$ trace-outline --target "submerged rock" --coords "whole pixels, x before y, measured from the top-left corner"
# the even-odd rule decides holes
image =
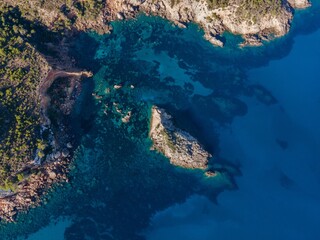
[[[182,167],[186,168],[195,169],[206,169],[208,166],[208,160],[212,155],[206,151],[195,138],[188,133],[174,126],[171,119],[172,119],[171,115],[167,114],[164,109],[153,106],[152,109],[152,113],[149,136],[153,142],[152,150],[156,150],[161,153],[165,155],[169,159],[171,164]]]
[[[61,152],[58,151],[54,153],[54,157],[55,159],[59,159],[61,155]]]
[[[209,170],[205,172],[205,176],[209,177],[213,177],[217,176],[218,172],[214,170]]]
[[[62,156],[65,157],[69,156],[69,150],[65,149],[63,149],[63,151],[61,153]]]
[[[311,7],[311,4],[309,0],[288,0],[288,2],[291,6],[291,7],[300,9],[309,7],[310,5]]]
[[[123,117],[121,118],[123,119],[121,119],[123,123],[128,123],[130,120],[132,113],[131,111],[127,111],[129,112]]]
[[[122,88],[122,85],[114,85],[114,89],[118,89]]]

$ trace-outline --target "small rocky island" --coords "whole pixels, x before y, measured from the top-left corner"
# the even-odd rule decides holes
[[[149,135],[153,143],[152,147],[151,149],[159,152],[169,159],[171,164],[185,168],[194,169],[199,169],[206,170],[208,167],[208,159],[213,156],[203,148],[196,138],[192,136],[187,132],[175,127],[172,121],[172,116],[168,114],[165,110],[154,105],[151,110],[151,115],[150,130]],[[206,176],[215,176],[214,172],[210,171],[206,171]]]

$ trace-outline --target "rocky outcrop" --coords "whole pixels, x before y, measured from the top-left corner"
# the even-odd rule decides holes
[[[152,149],[157,151],[161,153],[169,159],[171,164],[182,167],[186,168],[195,169],[207,169],[208,165],[208,160],[212,155],[206,151],[195,138],[188,133],[174,126],[172,121],[172,117],[168,114],[163,109],[153,106],[151,112],[152,110],[152,114],[149,135],[153,143]]]
[[[13,193],[7,196],[0,198],[0,220],[11,222],[15,221],[16,215],[20,212],[26,211],[32,207],[39,205],[42,201],[41,197],[48,191],[53,184],[60,182],[67,182],[68,180],[67,174],[69,170],[70,158],[60,158],[59,160],[54,162],[48,163],[34,170],[37,171],[37,174],[33,174],[26,180],[20,183],[17,190]]]
[[[311,2],[310,4],[309,0],[288,0],[288,2],[291,6],[291,7],[299,9],[307,8],[307,7],[311,6]]]

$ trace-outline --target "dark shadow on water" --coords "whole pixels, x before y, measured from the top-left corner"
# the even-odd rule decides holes
[[[94,73],[95,73],[100,69],[101,65],[101,63],[94,58],[94,57],[99,46],[99,44],[96,40],[86,33],[81,32],[76,36],[72,39],[71,45],[69,48],[69,53],[76,61],[77,67],[84,69],[89,69]]]
[[[69,123],[74,130],[73,131],[75,135],[75,140],[80,141],[82,137],[90,131],[94,123],[94,119],[96,118],[97,108],[92,94],[94,90],[94,82],[92,78],[83,80],[82,85],[82,90],[80,95],[75,106],[72,114],[71,114]]]

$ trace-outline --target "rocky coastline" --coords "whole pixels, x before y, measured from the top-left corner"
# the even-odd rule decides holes
[[[205,175],[208,177],[214,177],[216,172],[208,170],[208,163],[212,155],[204,149],[197,139],[192,136],[187,132],[175,127],[172,121],[172,116],[167,113],[164,109],[153,106],[151,110],[151,115],[149,136],[153,143],[151,150],[155,150],[161,153],[168,158],[171,164],[177,166],[184,168],[193,169],[198,169],[203,170]]]
[[[31,174],[28,179],[20,183],[17,190],[9,195],[4,197],[0,197],[0,219],[3,221],[14,222],[16,217],[18,213],[23,212],[27,212],[30,208],[38,206],[42,203],[42,198],[46,192],[48,192],[53,185],[59,183],[68,182],[68,173],[69,165],[71,161],[71,157],[69,155],[65,157],[61,156],[58,158],[44,164],[40,167],[34,167],[27,170],[30,171],[36,172],[36,174]]]
[[[144,1],[130,0],[118,0],[109,2],[106,9],[108,22],[117,19],[129,19],[135,17],[140,11],[147,14],[159,16],[168,20],[180,27],[185,28],[187,23],[193,22],[199,25],[204,31],[204,38],[214,45],[222,47],[225,45],[221,34],[227,31],[243,37],[244,41],[241,45],[241,47],[248,45],[253,46],[258,46],[263,45],[261,41],[283,36],[289,31],[294,12],[293,8],[307,8],[312,4],[307,0],[289,0],[285,1],[273,12],[269,11],[273,8],[267,6],[252,14],[253,10],[243,5],[241,1],[235,0],[229,0],[227,6],[219,6],[213,7],[209,5],[208,1],[202,0],[203,1],[183,0],[176,1],[168,0],[148,0]]]
[[[291,22],[294,14],[294,9],[308,8],[312,4],[307,0],[296,0],[274,1],[266,3],[263,1],[253,6],[248,1],[230,0],[224,5],[212,5],[208,0],[178,0],[120,0],[106,1],[99,11],[95,16],[91,18],[77,14],[77,9],[72,5],[68,5],[61,3],[53,4],[49,10],[32,0],[27,3],[20,1],[5,0],[10,4],[18,6],[22,9],[28,9],[37,6],[39,9],[38,13],[30,14],[29,19],[38,18],[47,28],[52,29],[55,21],[67,22],[72,20],[74,23],[69,27],[77,31],[82,31],[93,30],[102,34],[112,32],[111,22],[117,20],[131,19],[142,13],[149,15],[159,16],[168,20],[180,27],[185,28],[187,24],[192,22],[198,24],[204,31],[204,38],[216,46],[224,47],[224,41],[222,34],[227,31],[242,36],[245,41],[239,46],[260,46],[264,41],[283,36],[289,31]],[[60,9],[68,9],[67,14]]]
[[[41,128],[41,133],[46,132],[48,136],[46,140],[47,142],[45,149],[50,153],[44,154],[44,149],[38,149],[33,160],[29,165],[24,167],[19,173],[27,177],[17,185],[15,191],[2,191],[0,197],[0,221],[14,222],[18,213],[27,212],[30,208],[35,207],[43,203],[42,198],[54,185],[62,183],[68,182],[68,177],[69,167],[72,161],[73,153],[75,149],[73,142],[73,138],[70,134],[68,128],[63,122],[63,117],[69,114],[79,91],[77,91],[80,87],[81,79],[91,77],[93,73],[86,71],[81,71],[74,68],[70,65],[66,64],[67,69],[52,69],[52,65],[43,58],[43,66],[40,84],[38,90],[38,95],[40,106],[42,119]],[[61,106],[55,106],[61,114],[61,118],[57,119],[58,127],[53,127],[47,111],[52,105],[48,91],[52,84],[59,78],[67,78],[70,84],[67,96]]]

